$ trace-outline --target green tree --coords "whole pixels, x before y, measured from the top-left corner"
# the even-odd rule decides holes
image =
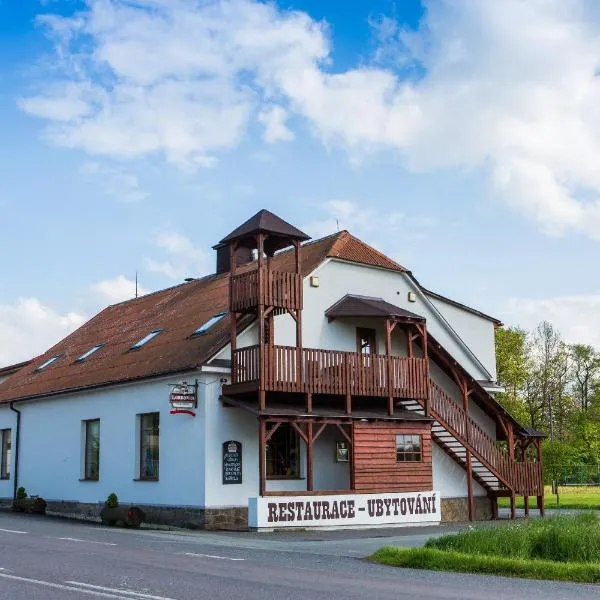
[[[591,345],[577,344],[570,345],[570,351],[573,373],[573,380],[572,384],[573,394],[577,400],[582,411],[587,411],[590,407],[590,403],[598,388],[600,371],[600,355]]]

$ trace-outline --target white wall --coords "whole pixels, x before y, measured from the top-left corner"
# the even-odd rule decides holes
[[[182,379],[193,381],[194,375],[169,378],[28,402],[17,404],[21,412],[21,447],[19,483],[31,494],[38,494],[49,500],[72,500],[95,503],[102,501],[113,491],[124,502],[161,505],[204,506],[204,418],[201,410],[196,417],[185,415],[170,415],[168,382],[176,382]],[[138,461],[137,414],[148,412],[160,412],[160,456],[159,481],[134,481],[138,474]],[[79,481],[82,475],[82,420],[100,418],[100,481]]]
[[[432,303],[475,354],[492,376],[492,380],[496,380],[495,332],[495,328],[493,322],[440,299],[428,297]]]
[[[466,470],[460,466],[445,453],[437,444],[432,443],[433,473],[433,489],[440,491],[442,498],[452,498],[467,497],[467,477]],[[473,494],[476,496],[486,496],[487,494],[484,488],[475,481],[473,481]]]
[[[425,317],[427,321],[428,330],[463,367],[476,379],[485,379],[489,376],[448,328],[447,324],[406,274],[333,260],[319,266],[316,271],[319,277],[319,288],[310,287],[309,278],[304,279],[303,346],[309,347],[355,351],[356,347],[355,329],[358,324],[339,319],[329,323],[324,312],[347,293],[379,297],[395,305]],[[472,317],[477,321],[481,320],[470,312],[457,310],[465,314],[458,318],[447,318],[463,340],[471,340],[473,352],[480,352],[492,367],[490,357],[494,355],[493,327],[491,337],[488,328],[472,327]],[[287,315],[277,316],[275,328],[276,344],[295,345],[295,322]],[[380,319],[369,319],[364,324],[371,327],[378,325],[378,343],[382,352],[384,348],[383,324]],[[417,292],[417,302],[408,302],[408,291]],[[401,339],[398,333],[394,335],[395,339]]]

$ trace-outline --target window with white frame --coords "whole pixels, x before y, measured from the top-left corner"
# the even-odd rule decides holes
[[[139,479],[144,480],[159,480],[159,437],[160,415],[157,411],[156,413],[148,413],[139,415],[140,451]]]
[[[99,477],[100,447],[100,419],[91,419],[83,422],[84,444],[84,480],[97,481]]]
[[[0,431],[0,479],[9,479],[10,477],[12,446],[12,433],[11,429],[4,429]]]

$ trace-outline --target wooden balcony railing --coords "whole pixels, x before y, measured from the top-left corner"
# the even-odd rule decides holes
[[[262,268],[262,290],[259,289],[259,270],[257,269],[231,276],[230,299],[230,310],[236,312],[244,312],[253,310],[261,303],[267,306],[296,310],[302,308],[302,277],[295,273],[275,271]]]
[[[427,361],[423,359],[376,355],[369,355],[347,352],[286,346],[265,346],[265,389],[269,391],[290,392],[308,392],[322,394],[387,397],[391,395],[398,398],[427,398],[428,380]],[[232,384],[246,384],[259,381],[259,345],[235,350],[233,362],[233,375]]]
[[[474,456],[487,468],[508,488],[512,489],[516,494],[536,496],[543,494],[543,475],[541,463],[523,462],[518,462],[514,460],[498,446],[496,442],[471,416],[466,414],[463,408],[434,382],[430,381],[430,389],[429,408],[431,416],[449,431],[464,446],[472,451]]]

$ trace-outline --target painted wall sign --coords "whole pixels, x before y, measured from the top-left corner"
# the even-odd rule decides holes
[[[255,528],[363,526],[372,526],[392,524],[439,523],[441,519],[440,494],[435,490],[425,492],[337,495],[278,497],[261,497],[249,499],[249,526]]]
[[[198,383],[196,379],[195,384],[191,385],[185,381],[175,384],[168,384],[171,388],[169,399],[171,406],[170,414],[189,414],[195,417],[195,410],[197,406],[197,397]]]
[[[242,444],[237,441],[231,440],[223,443],[222,459],[223,473],[222,484],[242,484]]]

